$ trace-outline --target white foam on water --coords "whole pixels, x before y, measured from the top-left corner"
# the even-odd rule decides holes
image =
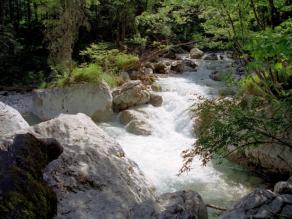
[[[189,109],[194,103],[198,103],[198,96],[209,97],[218,95],[219,89],[225,86],[223,82],[216,82],[208,78],[213,69],[221,65],[226,65],[226,62],[214,61],[205,62],[200,61],[197,72],[187,72],[182,75],[170,76],[165,78],[161,78],[157,81],[162,87],[162,92],[158,93],[163,96],[163,104],[160,108],[149,105],[142,106],[138,108],[147,114],[152,128],[152,135],[148,136],[139,136],[128,133],[118,121],[110,124],[102,124],[103,128],[120,143],[127,155],[136,162],[148,178],[149,178],[160,193],[167,192],[171,192],[184,189],[192,189],[200,193],[205,200],[222,205],[227,205],[251,191],[255,184],[259,183],[258,179],[250,176],[233,164],[228,163],[223,167],[218,167],[211,163],[204,167],[199,159],[195,158],[192,165],[192,169],[189,173],[177,176],[182,165],[181,151],[191,147],[195,140],[193,133],[193,122],[191,118]]]

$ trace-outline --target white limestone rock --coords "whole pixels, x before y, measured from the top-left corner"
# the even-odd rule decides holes
[[[56,117],[62,113],[70,114],[83,113],[89,116],[96,121],[105,121],[110,119],[112,115],[112,98],[111,91],[109,87],[106,83],[103,82],[99,85],[89,83],[79,84],[74,84],[67,87],[61,88],[42,89],[38,89],[33,91],[33,105],[32,109],[33,113],[43,120],[47,120],[52,119]]]

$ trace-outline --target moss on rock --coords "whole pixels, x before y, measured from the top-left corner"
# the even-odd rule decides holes
[[[57,158],[62,152],[62,148],[55,140],[40,140],[30,134],[26,134],[22,135],[17,135],[14,140],[13,144],[7,146],[7,151],[0,151],[0,218],[7,219],[37,219],[44,219],[53,218],[57,210],[57,200],[56,195],[43,179],[42,171],[49,162]]]

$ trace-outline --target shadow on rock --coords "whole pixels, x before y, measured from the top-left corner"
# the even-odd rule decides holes
[[[15,136],[13,142],[6,142],[0,145],[0,218],[6,219],[23,218],[38,218],[42,219],[53,218],[57,210],[57,201],[56,194],[48,186],[44,180],[42,172],[49,162],[57,158],[63,151],[63,149],[57,141],[53,139],[39,139],[31,134],[20,134]]]

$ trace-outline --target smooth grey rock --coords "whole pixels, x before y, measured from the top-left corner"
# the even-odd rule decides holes
[[[150,95],[150,99],[149,103],[154,106],[156,107],[160,107],[162,105],[163,101],[163,100],[162,96],[154,93],[151,93]]]
[[[30,128],[30,132],[37,133],[46,138],[55,138],[63,147],[64,151],[58,159],[49,164],[44,173],[44,178],[53,189],[57,195],[58,201],[58,213],[55,219],[79,219],[83,218],[90,219],[102,218],[111,219],[122,219],[127,218],[130,211],[133,207],[148,200],[156,200],[155,195],[150,184],[147,181],[135,162],[127,158],[120,145],[93,122],[89,117],[84,114],[79,114],[75,115],[62,115],[50,121],[44,122]]]
[[[131,120],[126,126],[126,129],[127,131],[136,135],[140,135],[147,136],[151,135],[152,131],[152,128],[150,124],[144,120],[137,119],[133,119],[135,120]]]
[[[197,48],[192,48],[194,49],[191,49],[190,53],[190,57],[193,59],[199,59],[203,57],[204,54],[205,53]]]
[[[122,123],[120,124],[127,125],[130,121],[135,120],[143,120],[147,119],[147,115],[143,113],[136,110],[124,110],[119,113],[119,121]]]
[[[1,138],[8,135],[12,135],[16,133],[18,131],[29,127],[29,125],[24,119],[18,111],[11,107],[1,102],[0,103],[0,138]]]
[[[251,164],[253,164],[263,169],[264,172],[275,174],[292,174],[292,148],[283,145],[265,144],[245,151],[245,159]]]
[[[121,112],[120,111],[119,118],[120,122],[124,125],[126,126],[126,130],[131,133],[137,135],[142,135],[147,136],[151,134],[152,133],[151,129],[152,129],[151,125],[147,122],[147,115],[143,113],[136,110],[125,110]]]
[[[89,83],[79,84],[74,84],[67,87],[62,88],[40,89],[33,91],[33,113],[43,120],[48,120],[54,118],[62,113],[70,114],[83,113],[89,116],[96,121],[105,121],[110,119],[112,115],[112,98],[111,91],[109,87],[106,83],[103,82],[99,85]]]
[[[264,144],[257,147],[253,147],[245,149],[243,153],[234,153],[228,157],[232,160],[232,161],[238,163],[251,169],[258,172],[270,175],[285,175],[292,174],[292,148],[284,145],[274,144]],[[233,150],[235,148],[229,147]]]
[[[148,103],[150,99],[150,94],[145,85],[143,85],[141,81],[137,80],[133,81],[130,81],[124,84],[120,87],[113,91],[113,107],[115,111],[119,111],[127,109],[131,107],[140,105]]]
[[[121,124],[126,125],[131,121],[131,120],[139,118],[137,117],[139,116],[135,114],[137,113],[133,110],[124,110],[120,112],[119,115],[119,120]]]

